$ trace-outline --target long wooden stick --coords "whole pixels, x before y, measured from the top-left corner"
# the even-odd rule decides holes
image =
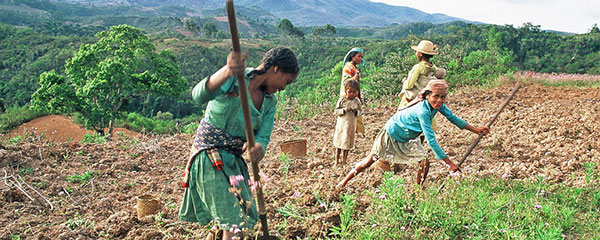
[[[488,123],[486,126],[489,128],[493,123],[499,115],[508,104],[509,102],[516,93],[521,86],[521,85],[522,84],[518,83],[517,84],[511,92],[507,97],[504,102],[493,117]],[[480,133],[477,138],[471,145],[468,150],[459,162],[457,166],[460,167],[462,164],[470,154],[472,151],[480,141],[484,133]]]
[[[247,139],[247,145],[250,150],[255,144],[254,135],[252,125],[246,84],[244,75],[243,73],[237,76],[241,103],[244,119],[245,131]],[[252,165],[253,177],[256,187],[257,202],[259,214],[259,218],[261,222],[262,230],[265,237],[269,236],[263,192],[260,183],[260,177],[259,172],[258,159],[252,159],[251,154],[249,154]],[[233,50],[233,51],[241,54],[241,50],[240,46],[238,33],[233,0],[226,0],[226,5]]]

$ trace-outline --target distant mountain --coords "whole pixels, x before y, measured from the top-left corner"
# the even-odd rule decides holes
[[[455,21],[470,21],[441,14],[429,14],[410,7],[393,6],[382,3],[377,3],[366,0],[239,0],[234,2],[236,6],[257,7],[269,12],[279,18],[288,18],[295,26],[321,26],[327,24],[344,27],[356,26],[354,27],[369,26],[373,27],[414,22],[444,23]],[[59,2],[79,3],[83,5],[123,5],[149,7],[182,6],[194,11],[195,13],[190,12],[186,14],[201,16],[203,11],[223,8],[226,2],[222,0],[53,0]]]

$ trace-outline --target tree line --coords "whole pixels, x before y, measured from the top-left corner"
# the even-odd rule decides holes
[[[435,64],[446,68],[449,72],[447,80],[454,86],[488,84],[497,77],[510,71],[523,70],[531,71],[600,74],[600,32],[595,24],[587,34],[568,35],[544,31],[538,26],[527,24],[521,27],[456,23],[436,25],[422,24],[410,24],[423,33],[418,35],[413,34],[389,40],[359,37],[335,37],[339,34],[348,34],[347,30],[337,29],[333,26],[316,27],[311,34],[298,33],[307,30],[295,27],[289,20],[283,19],[277,27],[277,37],[266,39],[247,38],[245,47],[250,53],[249,66],[256,66],[263,52],[275,45],[285,45],[291,47],[298,56],[302,69],[297,81],[280,94],[282,98],[297,98],[301,101],[312,102],[331,102],[329,95],[335,95],[341,69],[341,61],[348,48],[357,47],[365,48],[365,59],[368,63],[364,69],[363,87],[367,96],[375,98],[396,93],[400,87],[400,80],[416,62],[410,47],[422,39],[430,39],[439,46],[440,54],[432,59]],[[40,89],[42,83],[61,77],[67,76],[66,67],[86,45],[98,43],[101,37],[94,33],[109,31],[101,27],[54,23],[35,24],[19,28],[0,23],[0,94],[0,103],[3,107],[28,105],[34,92]],[[168,58],[177,69],[176,79],[181,78],[184,86],[172,89],[170,96],[164,96],[151,91],[127,97],[117,111],[136,112],[148,117],[167,112],[178,118],[201,113],[203,108],[192,102],[189,93],[194,84],[224,65],[228,47],[218,42],[227,42],[227,35],[211,35],[212,41],[202,41],[213,45],[198,44],[194,41],[204,39],[208,36],[178,36],[175,42],[157,32],[144,32],[137,28],[131,27],[147,37],[150,44],[162,50],[171,50]],[[200,29],[199,25],[170,18],[174,26],[190,29]],[[215,32],[214,27],[206,22],[202,30]]]

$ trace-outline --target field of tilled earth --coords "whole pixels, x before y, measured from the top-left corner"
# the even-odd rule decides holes
[[[47,116],[35,120],[5,136],[0,149],[0,239],[133,239],[196,239],[206,236],[206,229],[197,224],[178,221],[177,216],[184,190],[179,183],[192,136],[187,134],[167,135],[152,135],[136,133],[122,129],[115,139],[101,144],[79,143],[85,131],[67,118],[59,116]],[[395,105],[365,108],[364,115],[366,133],[358,136],[347,165],[334,167],[332,140],[335,118],[332,113],[301,120],[277,120],[265,159],[259,165],[265,181],[264,190],[270,233],[283,239],[326,237],[330,228],[340,222],[338,203],[342,194],[355,194],[357,212],[368,208],[373,201],[363,190],[373,190],[382,182],[383,170],[373,166],[350,181],[346,189],[338,193],[333,188],[356,162],[367,154],[378,131],[395,111]],[[575,186],[585,182],[584,163],[600,161],[600,122],[600,88],[550,87],[534,83],[525,83],[491,127],[491,133],[484,137],[463,165],[462,176],[507,178],[515,180],[535,179],[542,176],[546,179]],[[495,113],[515,84],[508,83],[489,89],[472,88],[455,91],[448,96],[447,105],[457,115],[476,126],[485,125]],[[442,118],[437,139],[452,161],[457,162],[477,136],[469,131],[458,129]],[[136,212],[136,197],[144,194],[153,194],[161,202],[159,213],[138,219]],[[302,157],[281,158],[280,145],[287,140],[307,139],[307,155]],[[447,167],[439,161],[433,160],[427,185],[431,186],[448,177]],[[394,168],[395,174],[413,183],[417,166],[399,166]],[[7,141],[18,134],[22,136],[20,141]]]

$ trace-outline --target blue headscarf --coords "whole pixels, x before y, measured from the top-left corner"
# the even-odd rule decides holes
[[[343,62],[344,66],[346,62],[351,61],[350,56],[351,53],[355,52],[359,52],[364,54],[364,52],[361,48],[355,47],[348,51],[344,58]],[[361,66],[364,66],[365,64],[365,60],[363,59],[361,63]]]

